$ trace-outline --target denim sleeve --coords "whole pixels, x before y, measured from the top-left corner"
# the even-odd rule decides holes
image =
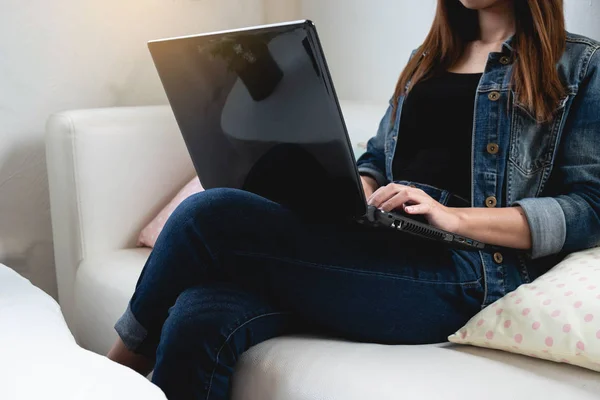
[[[391,128],[391,117],[393,110],[391,103],[380,123],[376,136],[370,139],[367,145],[367,151],[361,156],[357,162],[358,170],[361,175],[367,175],[376,180],[379,186],[385,186],[388,182],[386,175],[385,150],[385,143],[386,137]]]
[[[567,225],[566,216],[559,202],[554,198],[527,198],[514,203],[513,206],[520,206],[524,211],[531,231],[532,243],[532,258],[536,259],[560,252],[564,245],[566,239]]]
[[[515,203],[523,208],[530,226],[533,246],[532,257],[539,258],[561,252],[574,252],[600,245],[600,60],[600,51],[596,50],[592,56],[587,71],[571,107],[555,162],[552,179],[561,187],[558,196],[549,198],[525,199]]]

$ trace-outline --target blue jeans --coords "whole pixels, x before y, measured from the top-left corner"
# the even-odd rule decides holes
[[[168,221],[142,273],[128,308],[116,325],[117,332],[130,350],[156,360],[153,381],[163,389],[169,399],[229,399],[232,373],[237,360],[249,348],[268,339],[287,334],[309,333],[339,337],[354,341],[387,344],[418,344],[442,342],[482,308],[484,289],[481,260],[478,253],[452,250],[434,242],[419,241],[392,230],[378,230],[352,223],[332,224],[308,221],[273,202],[246,192],[228,189],[214,189],[191,197],[180,206]],[[335,199],[324,199],[327,207],[335,210]]]

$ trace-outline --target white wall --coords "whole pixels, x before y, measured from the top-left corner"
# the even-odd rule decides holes
[[[95,107],[165,103],[165,98],[144,43],[150,39],[263,23],[266,15],[261,0],[3,0],[0,22],[0,261],[14,268],[51,294],[56,295],[47,181],[44,153],[44,124],[49,114],[60,110]]]
[[[290,21],[298,19],[301,11],[301,0],[264,0],[266,17],[266,23],[272,23]]]
[[[600,41],[600,2],[597,0],[566,0],[566,9],[567,29],[574,33],[582,34],[593,38]]]
[[[302,0],[301,17],[315,20],[321,37],[339,96],[349,100],[387,101],[392,94],[398,77],[412,50],[420,44],[428,32],[434,15],[437,0]],[[600,40],[600,0],[566,0],[566,11],[568,27],[572,32],[581,33]]]
[[[412,50],[417,47],[428,31],[435,11],[436,0],[302,0],[302,18],[312,19],[316,23],[320,37],[328,58],[328,62],[339,97],[351,100],[367,100],[381,103],[390,100],[397,79]]]

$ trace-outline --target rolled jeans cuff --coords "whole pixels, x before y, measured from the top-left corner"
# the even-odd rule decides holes
[[[147,330],[140,324],[131,310],[130,304],[128,306],[125,312],[116,323],[114,328],[128,350],[136,353],[147,336]]]

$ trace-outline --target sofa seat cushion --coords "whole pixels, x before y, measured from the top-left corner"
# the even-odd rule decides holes
[[[600,392],[600,375],[588,370],[491,350],[456,346],[451,344],[424,346],[386,346],[350,343],[341,341],[298,337],[286,337],[272,340],[255,347],[245,354],[238,365],[234,382],[234,400],[311,400],[418,399],[423,400],[484,398],[488,400],[529,400],[538,398],[547,400],[582,399],[597,399]]]
[[[285,337],[271,340],[256,346],[243,355],[236,369],[233,400],[284,400],[423,399],[460,399],[480,397],[489,400],[529,400],[533,398],[543,398],[549,400],[571,398],[580,400],[597,399],[600,392],[600,374],[573,366],[559,364],[492,350],[446,344],[427,346],[386,346],[352,343],[327,339],[298,337]],[[79,269],[77,279],[77,327],[86,339],[83,345],[103,354],[108,350],[116,337],[113,325],[125,309],[150,250],[146,249],[133,249],[114,252],[83,262]]]

